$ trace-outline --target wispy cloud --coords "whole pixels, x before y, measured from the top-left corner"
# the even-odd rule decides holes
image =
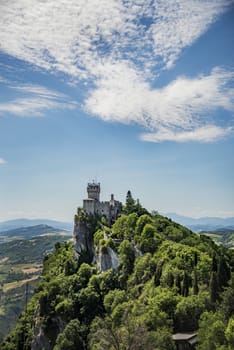
[[[165,1],[159,0],[152,1],[124,0],[69,0],[69,6],[65,0],[37,1],[32,8],[31,0],[14,0],[9,3],[4,1],[1,5],[0,34],[1,50],[13,56],[47,69],[58,70],[82,78],[97,74],[96,63],[101,63],[104,57],[116,61],[127,59],[132,64],[147,68],[156,64],[165,67],[170,67],[177,58],[183,48],[193,43],[198,37],[204,33],[217,16],[221,14],[232,1],[226,0],[220,1],[208,0],[204,1],[196,0],[169,0]]]
[[[204,142],[202,143],[212,142],[216,141],[228,135],[233,132],[233,127],[228,127],[224,128],[213,125],[209,125],[196,128],[192,129],[194,130],[188,131],[174,131],[170,129],[162,128],[157,131],[158,132],[152,133],[146,133],[141,135],[141,139],[145,141],[154,142],[170,141],[183,142]]]
[[[39,116],[43,116],[46,110],[57,109],[72,109],[76,107],[75,103],[66,103],[45,98],[35,97],[30,97],[26,98],[21,98],[10,101],[6,103],[0,103],[0,114],[7,114],[5,113],[13,114],[19,116],[28,116],[32,117]]]
[[[18,85],[7,80],[6,85],[9,89],[17,90],[23,96],[3,103],[0,103],[0,115],[12,114],[23,117],[29,116],[30,117],[34,117],[43,116],[47,110],[58,109],[73,109],[77,107],[77,103],[71,100],[67,95],[51,90],[39,85]]]
[[[5,159],[4,159],[0,157],[0,165],[2,165],[6,164],[6,163]]]
[[[210,111],[220,108],[227,110],[232,110],[234,105],[234,92],[229,83],[233,77],[233,73],[220,69],[214,69],[210,75],[202,76],[192,79],[184,77],[180,77],[165,87],[160,89],[151,89],[150,85],[142,80],[135,72],[125,65],[106,68],[107,73],[98,83],[97,88],[92,91],[86,101],[85,107],[90,112],[107,121],[116,121],[124,123],[134,122],[143,126],[152,132],[142,136],[142,140],[153,141],[157,142],[165,140],[184,141],[194,139],[195,141],[198,134],[197,141],[210,141],[226,135],[231,132],[229,128],[223,128],[213,125],[215,122],[210,116]]]
[[[185,47],[189,46],[207,30],[217,17],[219,15],[233,2],[231,1],[220,1],[180,0],[169,0],[165,1],[156,1],[154,21],[152,28],[153,47],[155,55],[159,56],[166,68],[170,68],[175,63],[176,59],[180,56],[181,52]]]
[[[48,70],[67,73],[73,81],[87,80],[92,82],[94,88],[90,90],[84,104],[85,110],[107,121],[115,121],[125,123],[133,122],[141,125],[151,132],[141,136],[143,140],[150,139],[157,142],[167,139],[179,140],[189,140],[198,132],[201,136],[196,139],[205,142],[228,134],[229,126],[216,125],[209,116],[211,111],[220,108],[229,110],[233,107],[232,91],[228,84],[233,73],[219,69],[213,70],[210,75],[202,76],[192,79],[185,77],[179,77],[162,89],[153,88],[156,78],[163,70],[171,68],[186,47],[192,45],[231,4],[233,0],[202,0],[148,0],[144,1],[134,0],[69,0],[69,6],[65,0],[38,1],[32,6],[31,0],[15,0],[1,3],[0,32],[0,50],[8,54]],[[41,87],[21,86],[16,89],[25,92],[31,89],[32,96],[11,101],[0,106],[0,111],[21,115],[30,114],[33,110],[35,115],[41,115],[44,110],[51,108],[71,108],[75,105],[63,96],[59,96]],[[212,134],[211,130],[219,136],[207,136]]]

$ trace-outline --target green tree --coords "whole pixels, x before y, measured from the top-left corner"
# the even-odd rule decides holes
[[[104,319],[97,318],[93,321],[89,338],[89,345],[91,350],[150,350],[154,349],[167,350],[174,350],[175,348],[173,343],[171,334],[166,327],[156,331],[155,333],[148,330],[143,317],[136,316],[127,310],[120,324],[116,325],[109,316]]]
[[[197,295],[199,291],[198,282],[196,269],[195,268],[193,275],[193,294],[196,295]]]
[[[151,252],[149,253],[154,253],[159,245],[162,241],[162,237],[156,231],[155,227],[151,224],[145,224],[141,236],[138,240],[138,246],[140,250],[144,253]]]
[[[123,239],[127,237],[128,223],[128,216],[126,215],[121,215],[117,220],[112,226],[111,231],[111,237],[119,239]]]
[[[177,331],[192,331],[197,330],[198,326],[198,322],[201,314],[207,309],[209,303],[208,300],[208,295],[206,294],[200,294],[198,295],[193,295],[189,296],[186,298],[184,298],[177,304],[175,314],[175,326]]]
[[[222,299],[220,307],[221,312],[222,312],[227,320],[233,315],[234,315],[234,274],[232,274],[232,276],[229,282],[228,287],[227,286],[222,294]]]
[[[219,286],[217,277],[217,273],[213,271],[212,270],[211,274],[209,286],[210,294],[210,298],[212,303],[215,303],[218,299],[219,301]]]
[[[129,189],[126,196],[125,210],[126,214],[130,214],[134,212],[136,208],[135,203],[136,203],[132,196],[131,192]]]
[[[198,350],[211,350],[218,349],[223,345],[225,344],[225,337],[224,333],[226,328],[225,325],[223,315],[219,313],[214,313],[205,311],[202,315],[199,323],[198,338]]]
[[[222,254],[219,258],[217,274],[217,278],[219,286],[219,290],[223,290],[223,287],[227,286],[228,282],[230,278],[230,270],[228,265],[227,264],[225,257]]]
[[[184,273],[182,287],[182,294],[185,298],[186,297],[190,294],[189,293],[190,279],[187,272],[185,270]]]
[[[148,224],[153,224],[153,221],[150,215],[146,214],[142,215],[138,218],[138,219],[136,223],[136,226],[135,231],[136,235],[140,236],[142,232],[145,225]]]
[[[80,323],[78,319],[72,319],[66,326],[63,332],[58,335],[54,349],[55,350],[81,350],[85,349],[84,344],[84,343],[80,334]]]
[[[128,277],[132,272],[134,267],[135,256],[135,252],[134,249],[132,245],[128,240],[125,240],[120,244],[119,249],[119,255],[120,269],[126,273]]]
[[[181,277],[179,273],[177,273],[175,277],[175,286],[177,289],[178,294],[182,295],[180,294],[182,294],[181,281]]]
[[[228,348],[231,350],[234,349],[234,315],[229,321],[225,331],[225,336],[228,344]]]

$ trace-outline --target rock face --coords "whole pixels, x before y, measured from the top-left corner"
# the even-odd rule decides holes
[[[48,350],[52,350],[53,348],[50,341],[49,341],[44,332],[42,323],[41,322],[39,314],[39,307],[38,307],[35,312],[34,317],[34,321],[33,336],[31,346],[31,350],[42,350],[40,349]],[[63,332],[64,329],[66,324],[65,323],[60,317],[54,317],[51,321],[57,329],[59,333]]]
[[[50,350],[51,348],[51,347],[47,339],[44,334],[42,329],[42,325],[38,323],[35,328],[34,330],[34,334],[33,339],[31,346],[31,350],[38,350],[43,349]]]
[[[97,264],[98,265],[100,270],[103,271],[107,271],[105,270],[112,269],[117,270],[118,268],[118,255],[109,247],[108,246],[105,250],[105,252],[100,252],[95,256]]]
[[[103,256],[99,259],[95,259],[95,252],[94,248],[93,237],[95,225],[92,228],[92,222],[95,217],[105,217],[106,221],[109,226],[117,219],[122,210],[122,203],[114,199],[114,195],[112,193],[110,201],[101,202],[100,199],[100,183],[88,183],[87,188],[88,198],[83,200],[83,208],[78,208],[77,215],[75,215],[74,234],[74,245],[75,255],[78,259],[82,255],[86,255],[90,261],[94,258],[94,260],[100,261],[100,266],[102,271],[106,270],[108,266],[116,268],[117,262],[117,257],[113,251],[108,251],[107,256]],[[102,265],[104,268],[102,270]]]
[[[90,228],[86,222],[82,222],[78,221],[74,223],[74,247],[75,251],[78,256],[78,257],[83,253],[87,253],[91,256],[95,255],[94,254],[94,249],[93,238],[92,233]]]

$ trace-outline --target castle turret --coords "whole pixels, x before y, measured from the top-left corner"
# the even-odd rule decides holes
[[[96,183],[95,182],[91,183],[88,183],[87,187],[88,197],[89,199],[93,199],[99,201],[100,195],[100,183]]]

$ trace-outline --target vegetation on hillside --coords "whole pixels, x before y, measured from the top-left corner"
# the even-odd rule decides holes
[[[102,221],[97,231],[93,232],[95,244],[104,247],[109,247],[118,253],[119,263],[118,271],[110,270],[103,272],[98,271],[97,265],[85,262],[85,257],[75,261],[72,243],[56,244],[55,251],[44,259],[42,280],[37,284],[34,295],[19,319],[17,326],[5,339],[1,346],[2,350],[28,350],[40,343],[43,349],[66,350],[103,350],[107,349],[118,350],[141,350],[145,349],[176,350],[172,338],[172,333],[198,331],[199,343],[198,350],[232,350],[234,345],[234,256],[232,251],[217,245],[208,237],[195,234],[186,228],[156,213],[150,214],[128,193],[124,209],[125,211],[111,227],[105,226]]]
[[[64,236],[60,235],[60,230],[56,230],[57,234],[52,235],[38,236],[31,239],[20,239],[12,240],[8,242],[0,244],[0,343],[4,336],[14,327],[21,312],[24,308],[26,303],[26,286],[28,290],[27,300],[29,300],[33,292],[35,284],[39,280],[42,270],[43,257],[44,257],[53,250],[56,242],[63,242],[70,237],[66,235]],[[33,235],[31,234],[36,232],[34,228],[30,235],[30,228],[27,228],[27,236]],[[44,226],[41,233],[44,233]],[[37,232],[39,232],[37,226]]]
[[[200,232],[200,234],[204,234],[208,236],[213,239],[216,243],[221,244],[226,247],[232,249],[234,249],[234,231],[233,229],[223,228],[222,229],[218,229],[213,231],[204,231]]]

